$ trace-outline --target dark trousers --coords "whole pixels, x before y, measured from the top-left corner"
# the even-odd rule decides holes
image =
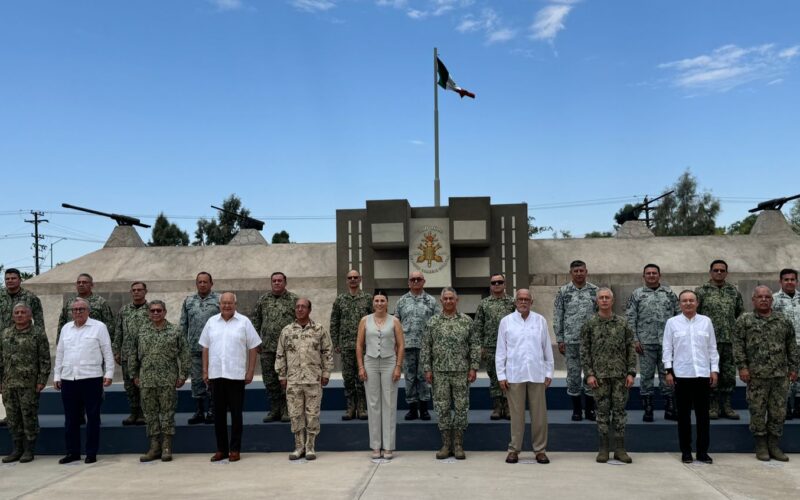
[[[709,402],[710,386],[708,377],[690,378],[679,378],[675,377],[675,394],[678,416],[678,434],[681,453],[691,453],[692,435],[691,412],[694,407],[697,433],[696,449],[698,454],[707,453],[709,448]]]
[[[98,377],[71,381],[67,380],[61,380],[61,393],[65,416],[65,438],[67,453],[73,455],[81,455],[81,439],[80,423],[82,414],[85,408],[86,420],[86,443],[85,450],[87,456],[96,456],[98,451],[100,426],[100,410],[103,397],[103,377]]]
[[[217,446],[217,450],[226,455],[231,451],[241,451],[241,441],[243,425],[243,407],[245,391],[245,385],[244,380],[234,380],[223,378],[217,378],[211,380],[214,409],[215,431]],[[229,445],[228,440],[227,417],[228,410],[231,414],[231,436]]]

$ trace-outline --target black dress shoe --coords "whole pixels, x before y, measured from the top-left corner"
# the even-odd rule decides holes
[[[91,464],[97,462],[97,459],[95,455],[87,455],[84,461],[87,464]]]
[[[706,453],[699,453],[696,455],[696,459],[701,462],[707,464],[711,464],[713,463],[713,459]]]
[[[684,463],[688,463],[686,464],[693,463],[692,453],[688,452],[684,452],[686,453],[682,453],[681,460]]]
[[[67,454],[67,455],[58,460],[59,465],[60,464],[67,464],[76,461],[80,461],[82,456],[78,455]]]

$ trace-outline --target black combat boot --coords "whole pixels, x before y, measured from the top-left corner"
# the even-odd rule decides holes
[[[673,396],[664,396],[664,420],[676,421],[678,420],[677,413],[674,402]]]
[[[409,403],[409,411],[405,414],[404,419],[408,421],[416,420],[419,418],[418,407],[418,403],[414,402]]]
[[[648,395],[644,395],[646,396],[642,396],[642,403],[644,411],[643,418],[642,420],[645,422],[654,422],[654,417],[653,413],[654,411],[652,401],[652,396]]]
[[[24,448],[22,456],[20,458],[20,463],[28,463],[34,460],[36,443],[36,439],[30,440],[26,439],[23,444]]]
[[[209,408],[204,420],[205,424],[214,424],[215,420],[214,413],[214,406],[212,401],[209,401]]]
[[[12,453],[2,459],[2,463],[12,463],[18,461],[22,457],[24,444],[23,439],[14,439],[13,444],[13,448]]]
[[[572,405],[573,409],[573,412],[571,417],[572,421],[582,421],[583,418],[582,413],[582,409],[581,396],[571,396]]]
[[[592,421],[596,421],[595,402],[593,397],[589,396],[584,396],[586,397],[585,412],[585,419]]]
[[[424,421],[428,421],[432,419],[428,411],[428,401],[420,401],[419,406],[419,413],[420,419]]]
[[[204,407],[204,399],[200,398],[195,399],[196,407],[196,412],[188,420],[188,425],[193,425],[203,423],[205,422]]]

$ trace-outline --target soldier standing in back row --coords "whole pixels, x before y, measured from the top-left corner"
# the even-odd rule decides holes
[[[781,290],[773,295],[773,310],[782,314],[791,321],[794,327],[796,336],[796,340],[800,343],[800,295],[796,291],[798,274],[797,270],[787,268],[780,271],[780,276]],[[794,381],[790,386],[787,402],[787,412],[786,419],[789,420],[795,417],[800,418],[800,382]]]
[[[660,268],[655,264],[647,264],[642,272],[645,286],[635,289],[627,303],[626,314],[628,324],[634,332],[636,351],[639,355],[640,371],[640,392],[644,409],[643,422],[653,422],[653,408],[654,378],[657,370],[659,378],[659,390],[664,399],[664,420],[678,420],[673,401],[673,388],[665,383],[666,373],[662,359],[662,346],[664,329],[667,320],[680,313],[677,296],[669,287],[660,283]]]
[[[16,304],[21,302],[26,304],[31,308],[34,324],[38,325],[44,332],[44,323],[43,312],[40,299],[33,293],[21,287],[21,274],[19,270],[14,268],[10,268],[5,271],[4,277],[5,288],[0,288],[0,333],[6,328],[14,324],[12,317],[13,308]],[[0,427],[6,427],[6,419],[0,419]]]
[[[460,460],[466,458],[463,447],[463,435],[468,423],[469,395],[469,384],[475,381],[480,361],[480,341],[477,330],[472,328],[472,320],[465,314],[457,311],[458,295],[452,287],[445,287],[441,293],[442,312],[432,317],[427,323],[423,339],[420,357],[427,382],[433,386],[433,403],[438,419],[438,424],[442,437],[442,447],[436,454],[436,459],[447,459],[451,454]]]
[[[147,433],[150,439],[150,447],[147,453],[140,458],[140,462],[149,462],[159,458],[163,461],[172,461],[172,442],[175,431],[174,417],[177,404],[177,389],[183,386],[190,373],[191,359],[186,339],[180,328],[166,320],[166,307],[163,301],[153,300],[148,305],[149,322],[138,333],[132,347],[130,360],[132,373],[136,384],[141,390],[141,399],[147,424]]]
[[[38,412],[40,392],[46,385],[51,369],[49,343],[42,324],[32,323],[32,311],[28,304],[21,302],[12,308],[13,324],[0,331],[0,389],[5,401],[8,424],[13,442],[14,449],[10,455],[2,459],[3,464],[19,460],[24,463],[34,460],[35,445],[39,430]]]
[[[742,295],[733,284],[727,282],[728,267],[726,262],[718,259],[712,262],[710,268],[710,281],[695,290],[698,302],[697,313],[710,318],[714,328],[719,356],[719,381],[716,387],[711,389],[709,405],[709,416],[711,420],[718,419],[720,415],[728,419],[739,420],[739,416],[733,409],[731,405],[731,395],[736,383],[736,370],[734,362],[732,340],[734,322],[744,312]]]
[[[431,420],[428,411],[428,402],[431,398],[430,387],[425,381],[420,358],[420,350],[425,327],[428,321],[432,316],[441,312],[441,308],[437,300],[424,291],[425,278],[421,272],[415,271],[409,274],[409,291],[399,299],[396,306],[395,315],[401,322],[403,329],[405,344],[404,364],[405,390],[406,401],[409,406],[409,410],[404,417],[405,420],[414,420],[418,418],[425,420]]]
[[[596,296],[598,287],[591,283],[587,282],[587,268],[585,262],[577,260],[570,263],[571,282],[561,287],[557,293],[554,304],[553,325],[559,352],[566,357],[567,379],[567,394],[571,396],[573,409],[572,421],[582,421],[582,406],[581,397],[583,392],[586,396],[585,417],[589,420],[595,420],[595,407],[592,390],[587,384],[582,384],[580,351],[581,329],[584,323],[594,315],[596,308]]]
[[[366,399],[364,385],[358,376],[358,364],[356,358],[356,341],[359,322],[365,316],[372,313],[372,297],[360,289],[361,277],[358,271],[350,270],[346,276],[348,291],[339,295],[333,303],[330,321],[330,333],[335,351],[341,354],[342,370],[347,408],[342,420],[351,420],[356,417],[361,420],[367,420]]]
[[[282,389],[278,376],[275,370],[276,354],[279,339],[283,328],[293,322],[295,318],[295,306],[298,296],[286,289],[287,279],[283,272],[274,272],[271,276],[271,291],[264,294],[259,298],[253,314],[253,325],[262,340],[260,351],[261,365],[263,382],[270,400],[270,412],[261,420],[266,423],[276,421],[289,422],[290,418],[288,413],[285,389]]]
[[[114,338],[115,332],[115,323],[113,313],[110,307],[104,298],[93,293],[93,279],[88,273],[81,273],[76,280],[76,285],[77,297],[85,300],[90,306],[90,314],[89,318],[102,322],[106,327],[111,338]],[[56,345],[60,337],[61,331],[66,324],[72,320],[72,302],[76,297],[71,297],[65,300],[59,319],[56,340]]]
[[[636,359],[633,332],[624,318],[613,313],[614,295],[609,288],[600,288],[597,293],[598,314],[584,324],[581,330],[581,358],[587,384],[593,389],[597,403],[597,425],[599,437],[599,450],[596,461],[605,464],[609,458],[610,439],[609,428],[613,426],[615,446],[614,459],[630,464],[632,460],[625,450],[625,429],[627,417],[625,407],[628,400],[629,390],[633,385],[636,373]]]
[[[781,461],[790,460],[780,448],[779,443],[783,430],[786,409],[785,405],[790,381],[796,381],[799,358],[794,328],[790,321],[780,314],[774,314],[772,308],[773,299],[771,290],[765,286],[759,286],[754,289],[752,300],[755,312],[743,314],[737,321],[733,333],[733,347],[736,364],[741,380],[747,384],[747,397],[750,414],[750,429],[756,440],[756,456],[758,460],[767,461],[771,458]]]
[[[136,281],[131,284],[130,290],[132,302],[123,306],[118,313],[115,331],[115,335],[112,339],[112,347],[116,363],[121,366],[124,386],[130,409],[130,415],[121,422],[125,426],[146,424],[141,406],[140,391],[134,382],[134,378],[130,369],[129,361],[136,356],[135,346],[136,338],[141,330],[149,324],[148,310],[146,297],[147,291],[145,282]]]
[[[495,357],[499,324],[503,317],[515,312],[514,298],[506,294],[505,279],[504,274],[497,273],[490,276],[490,295],[482,300],[478,306],[473,324],[473,328],[481,344],[482,357],[490,380],[490,395],[493,400],[493,411],[490,417],[491,420],[497,420],[501,418],[510,419],[508,402],[498,383],[495,361]]]
[[[220,313],[220,295],[212,291],[213,283],[213,277],[207,272],[199,272],[196,277],[196,293],[187,297],[182,305],[180,321],[180,329],[186,337],[191,357],[191,386],[192,396],[196,405],[196,412],[188,419],[188,424],[193,425],[203,423],[214,424],[214,413],[212,399],[212,393],[213,389],[207,386],[203,379],[203,363],[202,358],[203,348],[198,342],[208,319]],[[208,415],[204,414],[206,401],[208,404]]]

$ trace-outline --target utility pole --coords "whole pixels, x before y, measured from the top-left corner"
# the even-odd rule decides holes
[[[33,220],[25,220],[25,222],[34,224],[34,233],[31,235],[34,239],[33,247],[34,251],[35,267],[35,275],[40,275],[40,260],[44,257],[40,257],[40,250],[44,251],[47,247],[38,242],[45,237],[39,234],[39,223],[50,222],[45,219],[41,219],[39,218],[45,214],[42,212],[33,210],[30,212],[33,216]]]

